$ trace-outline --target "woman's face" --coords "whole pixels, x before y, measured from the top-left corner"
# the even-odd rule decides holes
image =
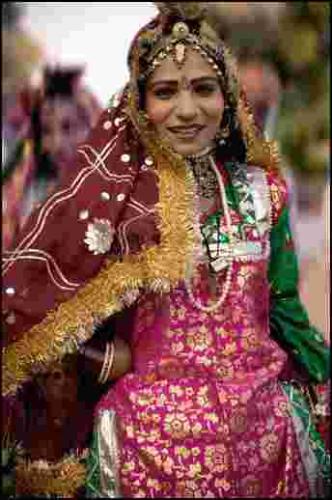
[[[58,159],[70,158],[75,153],[77,145],[84,139],[89,129],[89,124],[80,117],[78,107],[73,98],[55,98],[53,99],[46,99],[42,107],[40,116],[41,126],[41,132],[42,148],[43,152],[48,153],[55,161]]]
[[[224,99],[216,73],[208,62],[198,53],[189,48],[185,62],[179,69],[171,57],[164,59],[160,66],[155,70],[148,80],[146,94],[146,111],[150,120],[155,126],[160,137],[167,140],[176,152],[185,156],[195,154],[214,144],[216,134],[222,119],[224,108]]]

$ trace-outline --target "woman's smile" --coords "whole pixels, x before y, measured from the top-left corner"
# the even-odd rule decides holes
[[[181,139],[181,138],[186,139],[196,139],[196,138],[201,131],[205,128],[203,125],[199,125],[193,124],[195,125],[167,127],[167,129],[178,138]]]

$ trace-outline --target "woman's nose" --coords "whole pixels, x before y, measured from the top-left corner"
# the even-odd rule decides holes
[[[179,118],[188,121],[192,119],[196,116],[197,112],[197,105],[189,89],[181,92],[178,98],[177,102],[176,113]]]

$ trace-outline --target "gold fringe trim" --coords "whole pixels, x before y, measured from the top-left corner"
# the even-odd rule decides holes
[[[44,496],[49,495],[61,497],[73,497],[84,484],[86,477],[86,467],[75,457],[67,457],[56,463],[50,463],[43,460],[33,461],[20,461],[15,470],[15,486],[17,495],[40,495]]]
[[[188,259],[192,255],[194,244],[193,216],[194,192],[193,179],[187,171],[184,163],[175,165],[171,164],[171,160],[161,154],[158,163],[160,201],[157,205],[161,238],[160,245],[143,250],[140,254],[126,257],[120,262],[108,261],[102,270],[85,286],[79,290],[75,296],[47,314],[43,321],[26,332],[21,339],[4,350],[3,359],[3,395],[15,393],[18,387],[31,377],[32,373],[44,369],[52,362],[62,358],[66,353],[75,352],[80,344],[91,337],[97,324],[124,307],[121,296],[129,290],[143,288],[158,289],[159,282],[161,293],[166,279],[172,287],[184,278]],[[151,155],[155,156],[157,151],[151,150]]]
[[[239,99],[238,106],[238,114],[241,127],[247,148],[247,163],[253,165],[259,166],[269,170],[278,171],[280,164],[280,157],[276,141],[265,140],[258,131],[254,121],[254,118],[249,104],[247,103],[243,94]]]

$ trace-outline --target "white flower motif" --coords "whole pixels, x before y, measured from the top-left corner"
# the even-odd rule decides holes
[[[94,255],[103,254],[109,251],[111,247],[113,240],[115,231],[111,224],[110,220],[104,219],[97,219],[95,218],[93,223],[88,223],[88,228],[85,234],[84,242],[87,244],[88,248]]]

